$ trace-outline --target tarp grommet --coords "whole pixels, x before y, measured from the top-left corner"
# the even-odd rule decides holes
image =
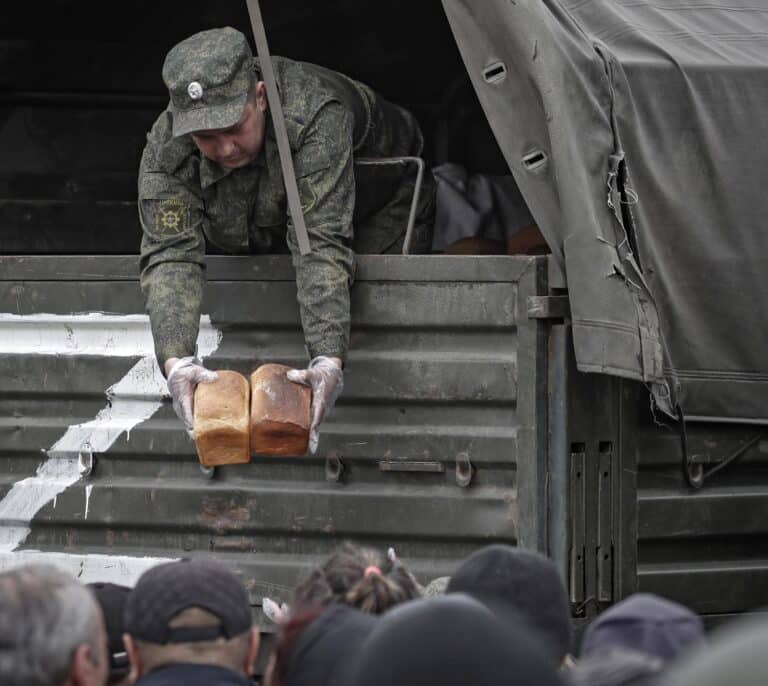
[[[482,72],[482,76],[485,82],[489,84],[495,84],[505,80],[507,73],[507,69],[505,64],[501,61],[495,61],[484,68]]]
[[[521,160],[526,171],[533,172],[538,171],[547,164],[548,158],[547,154],[542,150],[538,149],[530,152],[523,156]]]

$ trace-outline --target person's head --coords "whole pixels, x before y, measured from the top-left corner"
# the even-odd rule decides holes
[[[238,578],[223,565],[211,560],[185,560],[157,565],[143,574],[126,601],[124,619],[125,631],[124,640],[131,666],[131,675],[134,680],[160,668],[182,663],[215,666],[251,676],[259,645],[259,632],[253,628],[249,599],[245,588]]]
[[[295,588],[291,605],[292,611],[326,605],[333,602],[346,604],[368,614],[380,614],[396,604],[420,597],[421,593],[418,583],[413,576],[392,552],[387,554],[372,548],[360,547],[347,543],[341,546],[321,565],[313,569],[307,578]]]
[[[687,652],[668,668],[657,684],[663,686],[764,686],[768,672],[768,615],[764,614],[765,610],[761,614],[724,625],[711,634],[710,639],[706,644],[701,644]]]
[[[597,617],[586,630],[582,640],[581,655],[587,655],[619,648],[637,651],[668,661],[674,659],[683,651],[704,640],[704,630],[702,620],[689,609],[679,604],[652,594],[635,594],[616,604]]]
[[[265,84],[256,78],[251,51],[245,36],[235,29],[227,27],[196,33],[173,47],[166,56],[162,71],[163,79],[169,91],[173,136],[190,135],[203,156],[226,168],[238,168],[249,164],[257,158],[263,146],[268,108]]]
[[[426,684],[439,684],[443,686],[554,686],[560,683],[555,670],[522,625],[503,624],[487,607],[462,593],[414,601],[395,608],[379,619],[371,634],[363,644],[350,670],[346,684],[372,686],[422,686]]]
[[[129,664],[123,640],[124,627],[123,618],[125,604],[131,589],[125,586],[108,583],[97,582],[88,584],[87,588],[93,593],[101,609],[104,618],[108,642],[109,660],[109,676],[108,683],[112,685],[127,686],[129,673]]]
[[[31,565],[0,573],[0,683],[4,686],[104,686],[107,680],[108,668],[107,641],[102,614],[96,601],[87,589],[67,574],[47,565]]]
[[[475,552],[461,564],[448,583],[447,593],[465,593],[477,599],[502,618],[511,611],[512,622],[516,614],[539,634],[545,649],[556,666],[560,666],[569,654],[572,635],[569,600],[564,584],[553,562],[538,553],[505,545],[498,544],[485,547]]]
[[[329,686],[343,682],[350,663],[364,641],[376,625],[377,617],[363,613],[346,605],[332,604],[326,607],[308,609],[301,613],[290,617],[280,626],[274,651],[268,667],[265,682],[266,686]]]
[[[664,664],[662,660],[656,657],[640,652],[622,649],[614,649],[604,653],[589,655],[579,660],[563,673],[569,686],[646,686],[654,682],[663,670]]]

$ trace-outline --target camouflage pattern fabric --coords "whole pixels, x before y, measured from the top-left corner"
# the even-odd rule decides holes
[[[349,289],[353,281],[355,253],[379,254],[401,250],[413,189],[416,169],[402,165],[379,167],[355,165],[355,159],[421,155],[423,140],[417,123],[410,113],[382,99],[366,86],[322,67],[274,57],[274,65],[312,251],[301,257],[289,216],[276,141],[269,117],[263,149],[254,164],[230,171],[201,156],[190,135],[174,136],[171,110],[163,112],[152,127],[142,158],[139,179],[139,214],[143,230],[141,253],[141,284],[147,301],[158,360],[162,366],[168,358],[194,354],[203,291],[206,244],[220,252],[245,254],[291,251],[296,274],[298,300],[309,358],[322,355],[346,358],[350,324]],[[412,252],[425,252],[430,248],[434,208],[434,182],[428,171],[424,177]]]
[[[199,32],[180,42],[170,50],[163,64],[162,76],[170,95],[169,109],[173,114],[173,135],[177,136],[196,131],[231,127],[240,120],[247,97],[254,82],[251,51],[244,34],[230,27]]]

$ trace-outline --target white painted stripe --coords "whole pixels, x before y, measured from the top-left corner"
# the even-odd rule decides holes
[[[0,354],[90,355],[116,357],[148,356],[153,354],[153,342],[148,316],[139,314],[121,315],[94,312],[74,315],[34,314],[20,315],[0,312]]]
[[[0,553],[13,551],[25,540],[30,531],[28,524],[41,508],[80,478],[77,458],[65,458],[52,458],[40,465],[35,476],[18,481],[0,502]]]
[[[133,427],[151,417],[162,405],[162,398],[168,394],[166,384],[155,359],[149,320],[146,315],[108,315],[93,313],[66,316],[45,314],[20,316],[0,313],[0,354],[98,355],[142,358],[118,382],[106,390],[108,404],[89,422],[70,426],[65,433],[47,452],[49,459],[38,467],[36,475],[17,482],[0,502],[0,570],[18,558],[20,564],[28,561],[33,553],[71,567],[73,560],[86,561],[93,557],[95,569],[110,568],[102,559],[109,561],[113,556],[74,556],[55,553],[14,552],[30,533],[29,524],[39,510],[80,479],[82,474],[77,455],[89,450],[95,453],[105,453],[124,432],[129,436]],[[198,356],[202,359],[216,351],[222,334],[210,324],[210,316],[202,316],[198,341]],[[128,569],[145,569],[143,560],[163,561],[159,558],[129,558],[114,556],[121,573]],[[84,495],[86,499],[85,517],[88,511],[94,484],[86,484]]]
[[[51,564],[79,579],[82,583],[107,582],[133,587],[143,572],[157,564],[173,561],[178,558],[137,557],[97,554],[86,554],[82,555],[26,550],[11,552],[0,552],[0,572],[22,565],[34,563]]]
[[[89,484],[85,486],[85,502],[84,515],[84,519],[87,520],[89,511],[90,499],[93,488],[93,484]]]

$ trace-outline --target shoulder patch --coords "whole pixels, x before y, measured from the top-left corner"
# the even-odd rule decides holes
[[[189,204],[175,198],[165,199],[143,200],[142,205],[146,229],[157,238],[171,238],[183,234],[191,228],[191,208]]]
[[[185,205],[175,199],[160,200],[158,210],[156,228],[159,232],[166,233],[180,233],[189,223],[185,220],[189,214]]]

